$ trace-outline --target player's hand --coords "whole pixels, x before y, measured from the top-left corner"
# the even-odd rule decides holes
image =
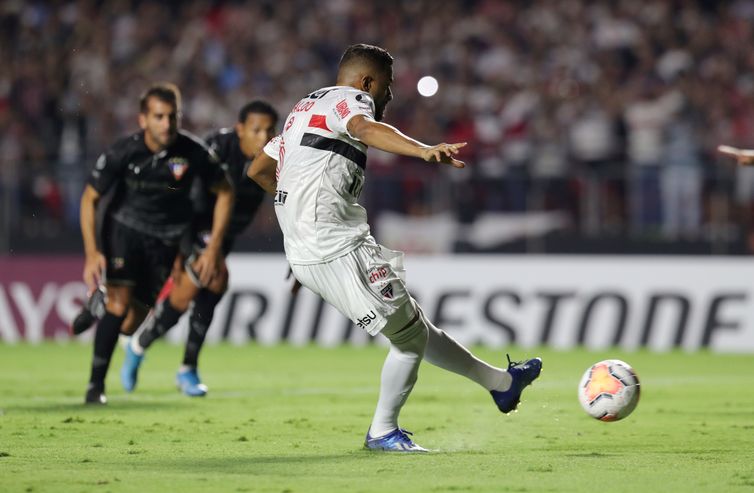
[[[465,162],[458,160],[453,157],[458,154],[460,149],[468,144],[466,142],[450,144],[444,143],[423,149],[421,152],[421,158],[428,162],[435,162],[449,164],[456,168],[461,168],[465,167]]]
[[[106,267],[106,258],[99,252],[86,256],[83,274],[83,279],[89,292],[93,292],[102,281],[102,277]]]
[[[726,145],[721,145],[717,147],[717,151],[724,155],[735,158],[739,165],[746,166],[750,166],[754,165],[754,150],[746,149],[741,149],[734,147]]]
[[[219,272],[220,258],[219,251],[213,250],[215,249],[206,248],[198,258],[193,266],[193,268],[199,278],[200,284],[207,287],[215,275]]]

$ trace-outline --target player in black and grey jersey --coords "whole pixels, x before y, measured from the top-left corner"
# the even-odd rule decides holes
[[[146,313],[146,307],[152,306],[160,288],[169,275],[178,251],[179,241],[193,220],[193,207],[190,195],[193,182],[196,177],[218,196],[213,210],[215,219],[208,245],[192,266],[203,286],[209,284],[219,271],[222,257],[222,244],[229,220],[234,199],[232,186],[214,152],[195,137],[178,129],[180,114],[180,93],[173,84],[161,83],[150,87],[140,99],[139,123],[141,131],[118,141],[97,159],[81,199],[81,227],[86,256],[83,277],[89,289],[93,291],[102,280],[107,290],[106,312],[97,325],[91,375],[85,398],[86,403],[105,403],[105,378],[121,327],[129,311]],[[100,196],[113,193],[103,224],[100,245],[96,240],[95,215]]]
[[[264,191],[245,174],[252,159],[274,135],[279,116],[271,104],[261,101],[252,101],[241,108],[235,127],[222,129],[208,136],[206,142],[217,155],[234,186],[236,199],[222,249],[224,256],[231,251],[236,238],[253,220],[264,197]],[[177,382],[182,391],[190,396],[204,396],[207,390],[200,380],[197,369],[199,354],[216,307],[227,289],[228,275],[225,266],[221,264],[220,272],[209,286],[200,288],[191,267],[187,268],[185,276],[177,274],[169,278],[160,293],[158,301],[162,308],[161,315],[167,322],[156,324],[153,314],[138,329],[139,336],[132,344],[140,354],[157,338],[171,328],[170,319],[179,318],[193,300],[188,337],[182,365],[177,375]],[[194,206],[194,217],[191,228],[181,239],[180,256],[175,265],[183,265],[183,259],[188,259],[188,266],[205,247],[213,222],[215,195],[209,192],[200,180],[193,185],[191,195]],[[74,321],[72,328],[74,334],[83,333],[104,311],[104,290],[97,289]],[[122,333],[132,334],[145,318],[146,312],[133,306],[122,327]],[[131,392],[135,387],[138,367],[142,358],[137,358],[136,365],[127,365],[120,373],[124,389]],[[164,301],[169,295],[171,299],[165,312]]]
[[[188,396],[205,396],[207,388],[201,381],[197,370],[199,353],[213,317],[215,308],[226,291],[228,284],[228,274],[226,265],[222,264],[219,273],[209,285],[202,285],[190,267],[182,274],[174,275],[161,295],[166,298],[140,328],[127,347],[121,378],[124,389],[131,392],[136,386],[139,367],[143,359],[144,351],[156,340],[174,326],[193,300],[189,323],[189,332],[182,365],[177,374],[177,385]],[[224,256],[230,252],[236,237],[251,223],[265,195],[264,190],[246,176],[246,171],[252,160],[275,134],[278,115],[272,106],[263,101],[254,101],[245,105],[239,112],[239,120],[234,129],[223,129],[207,137],[207,143],[218,155],[232,181],[236,194],[236,200],[222,250]],[[189,258],[189,263],[206,248],[206,240],[213,225],[214,195],[206,193],[200,182],[194,190],[195,217],[191,235],[181,248],[183,256]]]

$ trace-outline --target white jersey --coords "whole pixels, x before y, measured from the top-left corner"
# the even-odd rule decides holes
[[[275,211],[283,234],[287,259],[292,264],[310,264],[326,262],[347,254],[366,242],[377,245],[371,236],[365,209],[356,202],[364,184],[367,147],[348,133],[347,124],[353,116],[362,115],[370,119],[374,118],[374,102],[369,94],[351,87],[335,86],[321,89],[305,97],[296,104],[286,120],[283,132],[265,145],[264,152],[277,161],[277,188],[275,196]]]

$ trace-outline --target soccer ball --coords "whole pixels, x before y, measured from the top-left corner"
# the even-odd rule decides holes
[[[578,395],[581,406],[590,416],[603,421],[616,421],[627,417],[635,408],[638,403],[640,395],[640,383],[637,375],[631,366],[622,361],[613,359],[601,361],[588,368],[582,376],[578,389]]]

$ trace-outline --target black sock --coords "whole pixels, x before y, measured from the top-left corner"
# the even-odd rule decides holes
[[[107,311],[97,325],[94,341],[94,348],[90,380],[90,385],[103,390],[105,379],[113,352],[117,343],[121,326],[126,316],[117,316]]]
[[[149,347],[156,339],[162,337],[171,328],[176,325],[183,313],[171,305],[169,299],[165,299],[155,307],[155,314],[150,320],[149,324],[143,331],[139,337],[138,342],[141,347],[145,349]]]
[[[215,308],[222,298],[224,293],[217,294],[207,289],[201,289],[194,300],[194,305],[191,313],[189,325],[189,332],[184,354],[183,365],[194,367],[198,366],[198,356],[210,325],[214,314]]]

